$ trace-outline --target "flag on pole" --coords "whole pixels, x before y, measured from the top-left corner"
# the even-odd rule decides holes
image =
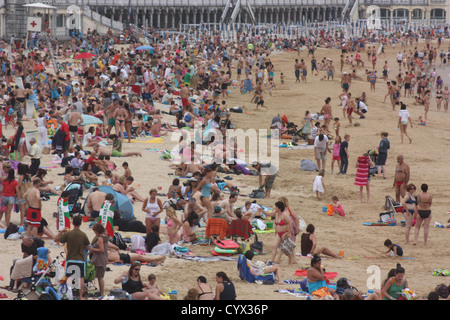
[[[113,219],[114,217],[113,206],[110,201],[106,200],[105,200],[100,208],[99,217],[98,223],[102,224],[103,226],[106,230],[108,235],[114,238]]]
[[[61,197],[60,196],[57,202],[58,214],[58,231],[61,231],[67,228],[71,229],[70,228],[70,216],[69,199],[67,198],[65,199]]]
[[[40,17],[28,17],[27,22],[27,31],[31,31],[38,32],[42,31],[42,18]]]

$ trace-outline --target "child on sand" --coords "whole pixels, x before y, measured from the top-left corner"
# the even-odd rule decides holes
[[[394,257],[402,257],[403,255],[403,250],[399,245],[395,244],[394,245],[390,239],[386,239],[383,245],[389,249],[385,254],[389,254],[389,256]]]
[[[332,198],[332,202],[328,205],[327,215],[332,216],[336,214],[338,214],[344,217],[345,217],[345,213],[343,208],[339,201],[338,197],[337,196],[333,196]]]
[[[334,162],[337,161],[338,166],[340,169],[340,157],[339,155],[341,143],[341,138],[340,136],[336,136],[334,145],[333,146],[333,152],[331,166],[331,172],[329,173],[333,173],[334,166]]]
[[[148,291],[154,294],[159,296],[164,294],[159,288],[156,282],[156,277],[154,274],[150,274],[149,276],[148,274],[148,283],[144,283],[145,291]]]
[[[315,178],[313,184],[313,191],[316,192],[316,196],[319,201],[321,198],[321,196],[324,192],[324,186],[323,179],[325,172],[322,168],[319,173]]]
[[[122,167],[124,170],[123,176],[127,177],[132,176],[131,171],[129,167],[128,162],[123,162]]]

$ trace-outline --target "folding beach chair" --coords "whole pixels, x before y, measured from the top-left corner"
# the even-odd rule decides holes
[[[227,221],[225,219],[215,218],[209,218],[207,224],[205,234],[206,236],[209,240],[209,245],[214,240],[218,239],[223,240],[227,236],[229,228]]]

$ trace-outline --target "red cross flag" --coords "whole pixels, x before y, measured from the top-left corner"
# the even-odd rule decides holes
[[[42,18],[40,17],[28,17],[27,22],[27,31],[41,32],[42,22]]]

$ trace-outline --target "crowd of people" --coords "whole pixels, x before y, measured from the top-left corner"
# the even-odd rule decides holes
[[[274,272],[280,282],[281,245],[287,237],[295,244],[300,235],[302,255],[312,257],[307,279],[314,292],[324,287],[319,255],[341,258],[339,254],[317,242],[312,223],[300,234],[299,217],[283,196],[276,201],[272,212],[266,212],[262,207],[250,202],[234,211],[240,190],[230,182],[217,180],[217,172],[240,173],[259,177],[259,188],[269,200],[278,169],[272,164],[255,162],[250,170],[236,162],[237,149],[213,138],[216,131],[226,136],[226,130],[233,128],[232,109],[228,106],[229,86],[237,87],[257,108],[264,107],[264,91],[271,95],[277,83],[284,84],[284,74],[275,80],[275,63],[270,56],[273,50],[296,50],[299,56],[294,65],[295,84],[307,83],[308,73],[307,59],[311,59],[311,73],[325,72],[322,81],[334,80],[336,74],[335,63],[327,57],[318,62],[316,47],[342,49],[340,65],[342,94],[338,97],[342,115],[353,126],[353,115],[370,122],[367,92],[352,93],[352,79],[366,79],[371,93],[379,79],[376,68],[377,58],[384,56],[384,50],[376,51],[375,45],[399,47],[397,58],[398,76],[389,75],[394,66],[385,61],[382,73],[392,108],[399,110],[399,125],[402,141],[404,135],[413,143],[406,128],[413,123],[406,109],[409,102],[425,105],[421,124],[426,126],[433,92],[436,99],[437,111],[448,109],[448,90],[435,69],[448,64],[450,57],[441,47],[442,35],[438,29],[417,32],[344,39],[343,32],[332,35],[323,31],[293,40],[277,39],[268,36],[239,33],[237,42],[225,42],[218,34],[210,38],[203,36],[190,44],[184,35],[161,34],[154,30],[152,49],[138,50],[140,35],[126,34],[127,46],[115,46],[124,40],[109,31],[105,37],[89,30],[84,38],[72,38],[70,42],[51,41],[56,57],[62,61],[52,73],[52,59],[46,43],[11,39],[11,56],[4,54],[9,45],[2,43],[0,77],[4,82],[0,89],[0,96],[5,105],[0,111],[2,133],[13,127],[14,135],[6,138],[2,149],[0,227],[6,229],[10,226],[13,206],[17,204],[20,210],[20,226],[26,229],[27,241],[46,235],[56,242],[68,243],[67,259],[83,270],[85,258],[79,253],[89,249],[96,267],[101,294],[104,294],[106,264],[116,260],[131,264],[129,271],[114,280],[135,299],[162,299],[155,276],[149,276],[147,285],[140,277],[140,262],[161,263],[165,258],[123,253],[111,243],[104,224],[99,221],[103,209],[114,200],[96,187],[109,184],[114,191],[127,196],[132,203],[141,202],[146,221],[127,221],[116,212],[112,214],[116,231],[126,225],[130,230],[147,234],[147,252],[160,243],[159,230],[164,217],[170,244],[196,241],[201,220],[205,223],[212,217],[225,219],[229,225],[236,218],[251,222],[257,217],[273,217],[275,233],[268,272]],[[142,135],[158,138],[176,131],[181,132],[180,147],[181,162],[173,166],[176,175],[191,177],[183,187],[176,178],[167,192],[167,201],[153,187],[146,197],[130,186],[135,182],[128,162],[122,163],[123,173],[119,174],[115,161],[119,157],[143,156],[140,152],[124,152],[122,144]],[[319,200],[325,192],[324,183],[325,172],[332,174],[336,161],[341,176],[348,172],[350,135],[341,133],[340,119],[332,110],[332,97],[327,97],[315,120],[307,111],[302,126],[309,127],[318,171],[313,188]],[[72,217],[73,231],[62,228],[54,235],[42,215],[42,194],[53,193],[65,200],[64,187],[79,180],[86,189],[91,187],[86,212],[94,234],[92,242],[80,229],[81,216]],[[424,246],[427,242],[431,213],[432,197],[425,183],[421,185],[422,194],[414,195],[416,187],[409,182],[409,167],[399,154],[394,179],[396,199],[404,207],[406,242],[410,243],[410,230],[415,219],[414,244],[418,243],[419,229],[424,228]],[[376,162],[368,152],[357,158],[355,185],[360,186],[360,202],[365,186],[369,203],[371,169],[375,168],[378,175],[387,178],[385,165],[390,144],[387,132],[382,132]],[[215,293],[202,275],[186,298],[207,299],[235,299],[237,295],[233,283],[224,272],[217,272]],[[57,154],[65,168],[62,183],[44,180],[47,171],[39,166],[44,152]],[[404,271],[398,267],[394,276],[388,278],[380,293],[369,299],[395,298],[392,287],[405,288]],[[221,162],[206,165],[196,162],[196,143],[206,144],[213,150],[212,158]],[[34,112],[38,113],[35,125],[39,134],[27,142],[22,122]],[[204,139],[190,141],[188,134],[201,121]],[[337,197],[333,196],[334,212],[345,216]],[[96,126],[86,125],[88,115],[98,120]],[[327,152],[333,152],[330,172],[327,168]],[[31,165],[20,163],[16,170],[11,166],[18,161],[25,161],[29,156]],[[92,53],[92,58],[75,59],[80,53]],[[297,262],[293,251],[289,256],[289,265]],[[366,67],[362,56],[365,51],[370,67]],[[351,66],[352,73],[343,72],[345,66]],[[183,210],[182,219],[177,216],[176,210]],[[299,57],[307,47],[307,58]],[[418,41],[419,37],[425,40],[424,47]],[[350,299],[349,293],[340,297]],[[53,138],[50,146],[48,136]]]

